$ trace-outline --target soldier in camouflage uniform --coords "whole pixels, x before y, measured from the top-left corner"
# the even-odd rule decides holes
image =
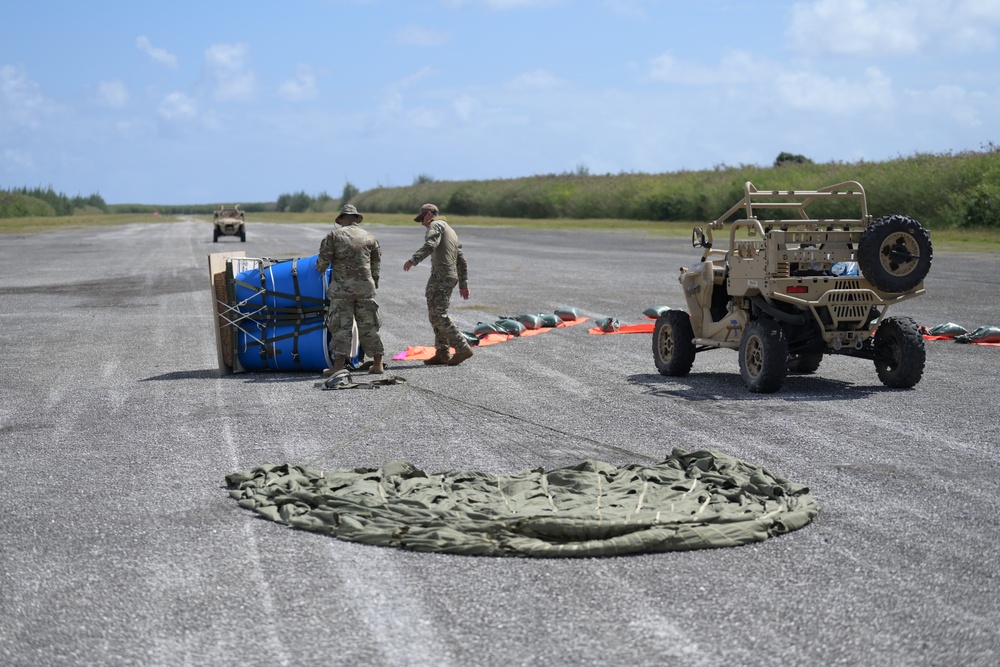
[[[327,291],[330,304],[325,320],[333,342],[334,366],[323,374],[331,375],[343,369],[351,351],[353,322],[357,322],[359,340],[362,348],[375,359],[368,373],[377,374],[384,373],[383,357],[384,349],[379,333],[381,322],[378,305],[375,299],[379,278],[381,255],[379,243],[373,235],[358,226],[363,219],[354,205],[344,205],[335,222],[341,227],[329,233],[321,243],[316,264],[316,270],[322,272],[332,265],[332,278]]]
[[[404,263],[403,270],[407,271],[427,257],[431,256],[431,272],[426,289],[426,295],[429,320],[434,331],[436,352],[433,358],[424,361],[430,365],[440,364],[457,365],[474,355],[471,347],[447,313],[451,297],[456,284],[463,299],[469,300],[467,265],[456,233],[440,215],[438,207],[433,204],[424,204],[414,220],[423,224],[426,228],[424,244]],[[456,349],[454,357],[450,355],[450,346]]]

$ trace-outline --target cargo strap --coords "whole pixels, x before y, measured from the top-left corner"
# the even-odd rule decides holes
[[[353,375],[348,374],[348,381],[344,383],[333,383],[328,381],[322,385],[324,390],[335,390],[361,388],[368,389],[374,389],[382,386],[404,384],[407,382],[405,378],[397,376],[387,376],[380,378],[367,381],[355,381]]]
[[[256,290],[254,294],[237,305],[246,305],[249,300],[258,296],[283,298],[294,300],[299,304],[295,307],[286,306],[282,307],[267,306],[266,310],[263,314],[255,315],[253,319],[267,320],[292,319],[308,319],[322,315],[329,303],[328,299],[324,298],[312,297],[271,290],[267,290],[262,287],[247,282],[233,279],[234,284],[251,289]],[[312,304],[308,307],[303,307],[302,303]],[[288,317],[290,315],[298,317]]]
[[[271,297],[287,299],[295,302],[296,306],[267,306],[250,318],[259,321],[281,323],[292,323],[317,317],[321,317],[329,304],[329,300],[325,298],[305,296],[301,293],[299,281],[299,258],[293,258],[292,262],[291,275],[294,293],[289,293],[266,289],[266,272],[278,262],[272,263],[266,267],[262,266],[258,267],[259,284],[254,284],[234,279],[234,284],[256,291],[250,299],[258,296],[262,296],[262,302]],[[239,305],[245,305],[248,299]]]
[[[302,370],[301,359],[299,353],[299,337],[327,328],[324,322],[311,326],[310,328],[302,329],[298,327],[292,332],[278,336],[269,337],[265,336],[261,339],[248,340],[246,344],[247,349],[257,346],[260,347],[259,355],[266,369],[270,369],[269,358],[267,346],[282,340],[293,338],[292,359],[297,370]]]

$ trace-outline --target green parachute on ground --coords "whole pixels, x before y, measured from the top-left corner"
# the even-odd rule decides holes
[[[343,540],[415,550],[471,555],[542,557],[588,557],[734,546],[756,542],[803,527],[817,515],[818,504],[805,487],[728,456],[707,450],[688,453],[676,450],[660,464],[616,466],[596,460],[546,471],[540,468],[507,475],[465,470],[428,474],[403,461],[391,462],[379,469],[358,468],[324,471],[293,464],[265,465],[226,476],[231,495],[242,506],[274,521],[301,529],[329,534]]]

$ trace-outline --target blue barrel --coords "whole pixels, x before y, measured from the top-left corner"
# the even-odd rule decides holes
[[[328,331],[322,318],[315,318],[296,323],[280,324],[245,320],[241,323],[237,336],[237,349],[239,362],[244,369],[251,371],[265,370],[282,371],[320,371],[331,366],[328,348]]]
[[[280,260],[267,266],[242,272],[234,277],[234,293],[240,317],[234,324],[237,328],[237,354],[240,365],[246,370],[319,371],[332,366],[329,350],[329,333],[325,325],[326,292],[330,277],[330,267],[321,273],[315,270],[318,255],[309,257]],[[359,347],[347,364],[355,368],[364,361],[364,353]]]
[[[330,272],[329,266],[324,273],[316,272],[316,263],[318,256],[282,260],[268,266],[242,272],[234,277],[234,291],[239,311],[255,319],[282,323],[314,317],[322,318]]]

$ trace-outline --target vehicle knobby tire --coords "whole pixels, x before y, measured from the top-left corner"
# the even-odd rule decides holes
[[[902,293],[913,289],[922,282],[929,272],[933,253],[929,232],[914,219],[904,215],[889,215],[876,220],[865,229],[859,242],[857,257],[859,268],[863,276],[877,288],[885,292]]]
[[[739,362],[741,375],[747,388],[754,393],[772,393],[778,391],[783,384],[788,372],[788,342],[783,330],[778,323],[770,319],[758,319],[751,322],[745,329],[741,338],[739,350]]]
[[[789,355],[787,365],[789,373],[800,374],[810,374],[815,372],[819,367],[823,358],[823,352],[805,352],[807,353],[793,354]]]
[[[874,363],[879,378],[884,385],[891,388],[911,388],[919,382],[922,376],[926,360],[926,353],[924,339],[918,325],[912,318],[894,316],[885,318],[879,325],[873,339]]]
[[[652,350],[656,367],[660,374],[666,376],[685,376],[690,372],[696,355],[693,330],[688,312],[679,310],[668,310],[657,318],[652,339]]]

